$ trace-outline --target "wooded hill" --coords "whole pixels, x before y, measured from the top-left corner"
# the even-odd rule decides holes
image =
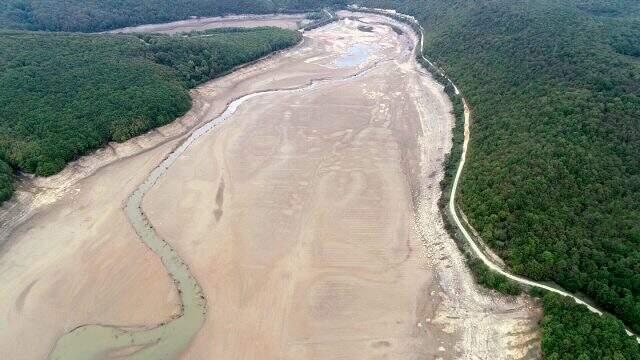
[[[637,332],[640,328],[640,2],[625,0],[583,1],[579,0],[481,1],[445,0],[435,1],[367,1],[368,5],[394,8],[418,17],[426,31],[426,54],[445,69],[463,91],[473,110],[471,148],[461,186],[460,204],[474,226],[515,272],[539,280],[553,280],[571,291],[585,293],[597,303],[618,316]]]
[[[276,28],[258,28],[254,29],[225,29],[206,31],[206,38],[195,32],[189,37],[157,35],[104,35],[54,34],[12,31],[0,31],[0,138],[0,199],[7,199],[11,193],[11,168],[46,176],[60,171],[66,163],[110,141],[123,141],[153,128],[167,123],[184,114],[191,106],[188,89],[242,64],[296,43],[301,39],[298,32]]]
[[[220,16],[228,14],[244,14],[248,13],[259,14],[272,13],[280,11],[293,11],[319,9],[324,6],[336,4],[346,5],[347,0],[176,0],[172,1],[162,0],[141,1],[137,0],[66,0],[62,2],[58,0],[4,0],[0,6],[0,27],[17,29],[34,30],[94,32],[141,24],[165,22],[187,18],[191,16]]]
[[[594,315],[585,307],[577,304],[571,299],[548,292],[543,299],[544,317],[541,323],[542,341],[541,347],[546,360],[631,360],[640,359],[640,349],[636,340],[626,334],[620,320],[608,314],[601,316]]]

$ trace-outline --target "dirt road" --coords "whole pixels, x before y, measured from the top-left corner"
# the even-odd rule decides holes
[[[492,270],[506,277],[515,282],[523,285],[527,287],[533,287],[556,293],[563,296],[570,297],[578,303],[584,305],[591,312],[599,315],[603,315],[603,311],[592,305],[578,296],[571,293],[556,285],[543,284],[514,274],[508,271],[504,264],[504,261],[491,251],[477,236],[477,231],[471,227],[464,214],[459,215],[458,212],[463,213],[456,205],[457,188],[464,169],[470,138],[470,132],[471,112],[467,101],[464,97],[462,98],[464,109],[464,133],[463,148],[452,186],[447,210],[451,215],[454,221],[455,225],[460,231],[465,240],[469,245],[471,249],[480,260]],[[420,31],[419,52],[421,58],[430,65],[454,88],[456,95],[461,93],[453,81],[441,70],[430,61],[424,54],[424,30],[415,17],[390,10],[365,8],[361,7],[360,9],[369,12],[381,14],[387,13],[392,16],[399,16],[405,19],[409,23],[413,23],[419,26]],[[640,343],[640,337],[627,328],[625,330],[628,335],[635,337],[636,341]],[[472,237],[467,230],[469,227],[476,235]],[[464,224],[459,218],[464,218]],[[357,5],[353,8],[358,9]],[[480,247],[478,243],[482,243]]]
[[[216,117],[231,99],[259,91],[303,86],[313,79],[333,79],[302,91],[266,94],[246,101],[227,122],[201,137],[182,153],[144,198],[142,209],[158,232],[179,254],[199,283],[208,304],[202,327],[181,357],[187,359],[415,359],[420,358],[467,359],[534,358],[538,354],[537,329],[538,312],[525,298],[511,299],[480,291],[474,284],[455,245],[444,230],[437,205],[443,156],[449,150],[452,124],[451,106],[441,87],[418,71],[412,52],[417,39],[404,24],[402,36],[384,24],[392,20],[380,16],[364,15],[359,20],[347,19],[306,33],[303,45],[194,90],[195,109],[175,124],[130,142],[126,149],[150,149],[99,168],[86,159],[90,175],[76,182],[57,181],[74,184],[12,232],[0,259],[0,313],[9,320],[0,324],[0,358],[27,359],[44,358],[64,334],[85,323],[151,328],[181,313],[179,296],[158,258],[141,243],[127,223],[122,207],[127,197],[177,144],[181,131]],[[123,347],[104,355],[132,354],[141,349]],[[373,31],[361,31],[364,23],[373,27]]]

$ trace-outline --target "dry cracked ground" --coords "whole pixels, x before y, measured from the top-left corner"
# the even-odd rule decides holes
[[[475,286],[454,241],[445,232],[437,205],[443,160],[451,145],[452,107],[442,88],[419,69],[413,57],[415,36],[408,27],[381,16],[342,12],[340,21],[306,33],[302,44],[193,90],[194,110],[172,124],[121,144],[114,144],[70,165],[63,173],[52,178],[24,180],[17,199],[1,208],[0,266],[0,359],[44,359],[61,336],[82,324],[113,324],[137,328],[152,327],[180,313],[179,297],[159,259],[136,237],[122,208],[127,197],[155,166],[194,128],[220,114],[230,100],[256,91],[304,86],[314,79],[326,79],[305,90],[257,96],[245,102],[227,122],[196,141],[173,165],[144,199],[143,209],[161,236],[177,250],[201,285],[208,303],[207,318],[182,359],[526,359],[539,357],[538,309],[527,297],[507,298]],[[292,26],[301,19],[277,20],[281,26]],[[185,22],[185,29],[194,29],[194,23]],[[402,27],[402,34],[388,26]]]

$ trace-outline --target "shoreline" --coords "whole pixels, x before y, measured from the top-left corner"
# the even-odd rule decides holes
[[[304,44],[304,37],[300,42],[289,48],[273,52],[261,58],[238,66],[205,82],[190,90],[189,94],[192,100],[192,107],[183,115],[166,124],[148,131],[122,142],[109,142],[103,146],[68,163],[63,170],[56,174],[47,177],[43,177],[30,174],[21,174],[16,182],[14,195],[0,206],[0,256],[4,255],[6,248],[10,246],[10,238],[15,229],[28,220],[42,209],[58,200],[70,191],[75,184],[94,175],[98,171],[117,162],[131,158],[154,150],[173,141],[179,141],[187,137],[207,120],[201,118],[209,109],[208,104],[202,104],[202,100],[197,97],[199,91],[209,86],[215,81],[236,75],[240,70],[249,69],[274,61],[288,51],[298,48]],[[219,116],[229,104],[245,95],[240,95],[228,100],[224,108],[212,117]]]

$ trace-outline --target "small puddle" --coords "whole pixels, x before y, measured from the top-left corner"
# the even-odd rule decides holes
[[[365,63],[369,57],[370,47],[366,45],[362,44],[355,44],[350,47],[347,52],[335,60],[334,63],[337,66],[342,68],[349,67],[356,67],[361,65]]]
[[[196,130],[164,160],[148,176],[128,198],[125,209],[125,213],[140,239],[160,258],[166,270],[172,278],[177,288],[180,297],[182,310],[180,315],[152,328],[141,329],[95,324],[80,326],[59,338],[48,358],[58,360],[81,359],[96,359],[112,357],[121,357],[124,353],[128,359],[175,359],[186,349],[199,330],[205,320],[207,304],[201,287],[190,272],[188,267],[169,244],[158,235],[141,208],[142,200],[146,194],[188,148],[199,138],[231,117],[244,102],[258,96],[277,93],[291,93],[311,90],[321,84],[348,81],[359,77],[378,66],[381,62],[377,63],[353,75],[340,78],[313,80],[308,84],[296,88],[262,91],[249,94],[232,101],[221,115],[211,120]]]

